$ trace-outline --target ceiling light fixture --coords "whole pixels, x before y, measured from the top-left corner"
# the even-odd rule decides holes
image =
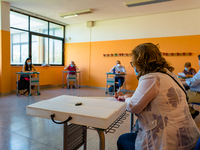
[[[133,0],[135,1],[125,2],[125,3],[127,7],[133,7],[142,5],[146,5],[156,3],[164,2],[169,1],[173,1],[171,0]]]
[[[68,18],[77,16],[85,14],[91,13],[95,12],[91,9],[87,9],[85,10],[77,11],[68,13],[60,14],[58,15],[63,18]]]

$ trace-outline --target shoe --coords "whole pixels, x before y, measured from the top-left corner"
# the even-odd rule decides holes
[[[73,88],[75,88],[74,84],[72,87]]]
[[[198,116],[199,115],[199,111],[195,111],[195,113],[191,114],[193,119],[195,119],[197,115]]]

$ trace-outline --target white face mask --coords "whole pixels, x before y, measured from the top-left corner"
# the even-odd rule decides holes
[[[186,71],[189,71],[189,68],[185,68]]]
[[[118,67],[122,66],[120,65],[122,64],[117,64]]]
[[[28,65],[31,65],[31,62],[27,62]]]

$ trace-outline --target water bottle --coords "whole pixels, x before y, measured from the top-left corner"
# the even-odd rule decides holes
[[[113,74],[115,74],[115,66],[113,69]]]

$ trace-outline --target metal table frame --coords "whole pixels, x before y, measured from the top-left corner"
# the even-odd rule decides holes
[[[17,76],[17,92],[16,90],[18,96],[18,90],[19,92],[18,87],[18,76],[21,75],[29,75],[29,96],[32,96],[31,91],[31,86],[33,85],[37,85],[38,90],[37,88],[37,94],[40,95],[39,90],[39,76],[40,72],[16,72]],[[37,74],[37,77],[31,77],[32,74]]]
[[[120,125],[118,125],[123,123],[122,119],[123,120],[125,120],[127,116],[126,110],[122,115],[117,118],[116,121],[115,121],[106,129],[101,129],[93,127],[92,128],[96,130],[99,136],[99,150],[105,150],[105,136],[104,132],[107,133],[114,133],[115,131],[116,130],[112,128],[119,128]],[[68,133],[68,125],[69,127],[68,123],[64,123],[63,126],[64,126],[63,135],[63,150],[68,150],[68,145],[69,141],[68,143],[69,138]],[[82,144],[84,145],[83,148],[85,150],[87,149],[86,144],[87,146],[87,140],[86,142],[87,136],[87,131],[83,132],[82,131],[84,142]],[[86,126],[83,126],[83,130],[85,130]],[[75,129],[74,131],[76,132]],[[78,135],[73,135],[76,136]],[[80,130],[79,128],[78,130]],[[72,141],[71,139],[70,141]]]
[[[75,71],[62,71],[62,88],[64,88],[64,73],[75,72]],[[78,86],[80,89],[80,80],[81,82],[80,75],[81,71],[76,71],[76,74],[79,76]]]
[[[106,94],[109,93],[108,89],[108,85],[113,85],[114,87],[114,92],[109,92],[111,93],[115,93],[115,77],[119,76],[123,76],[124,78],[124,82],[122,88],[123,86],[124,94],[126,90],[126,86],[125,77],[127,74],[114,74],[110,72],[107,72],[106,75],[106,93],[105,91]]]

